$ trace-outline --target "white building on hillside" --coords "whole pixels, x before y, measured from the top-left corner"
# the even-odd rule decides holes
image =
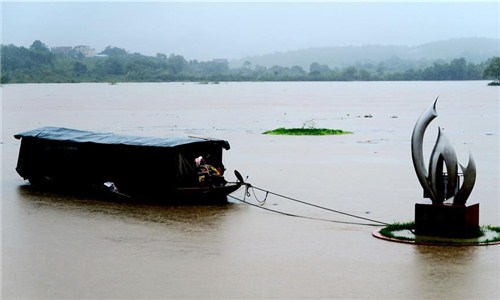
[[[95,49],[91,48],[90,46],[82,45],[77,45],[79,46],[75,46],[73,49],[75,52],[80,53],[85,57],[92,57],[96,55],[96,53]]]

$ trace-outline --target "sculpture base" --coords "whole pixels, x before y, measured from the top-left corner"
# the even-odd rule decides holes
[[[479,204],[475,204],[470,206],[461,206],[446,204],[421,204],[417,203],[415,206],[415,234],[418,235],[437,236],[459,238],[471,238],[480,236],[479,217]]]

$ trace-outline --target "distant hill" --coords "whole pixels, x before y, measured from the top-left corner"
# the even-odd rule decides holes
[[[435,61],[441,61],[448,62],[453,59],[462,57],[472,63],[481,63],[494,56],[500,56],[500,39],[478,38],[462,38],[431,42],[417,46],[383,45],[349,46],[337,47],[326,47],[302,49],[285,52],[279,52],[257,56],[250,56],[235,60],[230,62],[231,67],[240,67],[247,61],[254,65],[269,67],[276,65],[287,67],[298,66],[308,70],[312,62],[327,65],[331,68],[370,64],[375,65],[382,63],[386,66],[397,64],[399,69],[406,64],[410,68],[430,66]]]

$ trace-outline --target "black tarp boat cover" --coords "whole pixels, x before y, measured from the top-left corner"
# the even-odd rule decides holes
[[[218,144],[224,149],[229,150],[230,146],[228,142],[224,140],[199,138],[195,137],[165,137],[161,138],[155,137],[144,137],[121,135],[110,133],[102,133],[65,128],[57,127],[44,127],[24,132],[14,135],[17,140],[26,137],[30,137],[58,141],[63,141],[79,143],[91,143],[117,145],[142,146],[153,147],[164,147],[171,148],[194,143],[207,142]]]
[[[211,160],[209,164],[221,170],[223,175],[222,148],[227,150],[231,147],[226,140],[191,137],[142,137],[93,132],[57,127],[44,127],[13,135],[18,139],[22,139],[16,171],[24,178],[33,183],[49,181],[61,185],[101,185],[105,182],[113,182],[122,190],[132,193],[141,194],[148,192],[159,194],[175,188],[195,186],[199,185],[195,159],[200,156]]]

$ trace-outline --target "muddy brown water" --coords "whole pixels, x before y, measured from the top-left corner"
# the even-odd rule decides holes
[[[499,190],[499,88],[487,87],[484,81],[463,82],[289,83],[240,83],[202,84],[190,83],[48,84],[2,85],[2,299],[17,299],[192,298],[197,299],[288,298],[403,298],[500,299],[500,246],[464,247],[418,246],[388,242],[371,237],[374,227],[345,224],[289,217],[258,209],[234,200],[223,206],[175,206],[103,200],[87,196],[57,194],[34,190],[14,171],[20,143],[12,134],[42,126],[56,126],[146,136],[189,135],[227,139],[231,145],[224,158],[228,180],[235,180],[232,170],[237,169],[254,185],[295,198],[384,222],[405,222],[413,219],[414,203],[423,201],[422,192],[411,164],[410,138],[415,120],[438,95],[438,116],[430,125],[425,138],[424,153],[428,156],[434,143],[438,125],[444,128],[455,148],[460,162],[465,165],[470,150],[476,161],[478,173],[476,186],[468,203],[480,203],[480,224],[500,225]],[[353,131],[353,135],[314,137],[268,136],[261,132],[279,127],[301,127],[304,123]],[[313,217],[348,222],[357,220],[269,196],[265,207]],[[243,197],[243,191],[237,191],[235,197]]]

